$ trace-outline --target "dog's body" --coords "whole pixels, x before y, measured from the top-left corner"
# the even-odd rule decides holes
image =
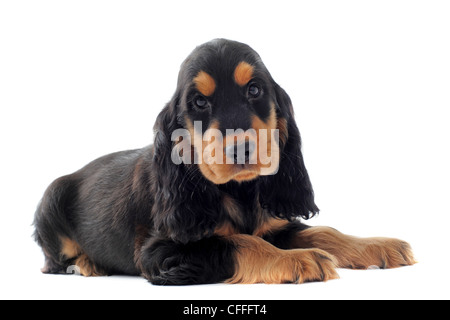
[[[298,218],[308,219],[319,211],[314,202],[314,194],[302,157],[300,135],[295,122],[291,102],[285,91],[275,83],[258,55],[249,46],[226,40],[215,40],[196,49],[182,65],[177,90],[172,100],[159,115],[155,127],[155,144],[144,149],[115,153],[96,160],[74,174],[57,179],[47,190],[37,210],[35,218],[35,238],[45,254],[46,262],[43,273],[65,273],[69,266],[76,265],[84,276],[119,274],[142,275],[154,284],[249,283],[273,283],[317,281],[337,278],[336,267],[366,268],[372,265],[388,268],[414,264],[414,260],[408,243],[396,239],[378,238],[363,239],[344,235],[331,228],[321,227],[311,228],[301,223]],[[173,163],[173,151],[188,140],[173,139],[173,132],[185,128],[194,138],[200,136],[200,144],[196,145],[189,140],[189,152],[182,152],[184,157],[199,158],[211,145],[224,152],[223,159],[242,159],[244,163]],[[273,147],[266,157],[276,164],[275,170],[253,151],[264,146]],[[252,130],[261,135],[237,135],[230,139],[226,129]],[[224,141],[216,139],[202,141],[210,128],[225,135]],[[231,152],[244,145],[244,157],[238,157]],[[194,124],[199,122],[204,126],[200,130]]]

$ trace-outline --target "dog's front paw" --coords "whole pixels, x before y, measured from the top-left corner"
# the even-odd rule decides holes
[[[362,269],[366,269],[370,267],[387,268],[394,268],[416,264],[411,247],[407,242],[391,238],[361,238],[343,234],[335,229],[327,227],[312,227],[301,232],[296,240],[295,247],[306,248],[319,248],[333,255],[337,262],[338,268]]]
[[[390,238],[368,238],[370,239],[365,239],[363,247],[362,245],[361,257],[360,261],[355,261],[355,265],[359,268],[367,269],[371,266],[377,266],[382,269],[395,268],[416,264],[411,247],[407,242],[401,240]]]
[[[319,281],[326,281],[339,278],[336,269],[337,263],[335,257],[325,251],[318,249],[299,249],[288,251],[276,261],[271,269],[271,274],[277,275],[280,283],[282,282],[301,283]]]

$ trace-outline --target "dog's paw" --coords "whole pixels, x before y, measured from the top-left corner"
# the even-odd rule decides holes
[[[337,263],[335,257],[325,251],[318,249],[299,249],[295,250],[286,251],[286,254],[279,258],[272,268],[272,273],[279,273],[279,279],[284,279],[284,282],[300,283],[320,281],[326,281],[339,278],[336,269]]]
[[[389,238],[373,238],[369,239],[366,239],[365,244],[361,253],[361,261],[355,261],[355,264],[360,268],[366,269],[372,266],[377,266],[382,269],[397,268],[399,267],[412,265],[416,263],[411,247],[407,242],[401,240]]]

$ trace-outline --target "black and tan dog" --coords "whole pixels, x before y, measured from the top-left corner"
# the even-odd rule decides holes
[[[375,265],[385,269],[415,264],[409,244],[400,240],[384,238],[358,238],[346,235],[328,227],[307,227],[299,218],[308,219],[319,212],[301,151],[301,141],[290,98],[272,78],[258,54],[247,45],[220,39],[205,44],[195,49],[182,65],[175,94],[156,119],[154,144],[142,149],[111,154],[94,161],[75,173],[58,179],[48,188],[35,214],[35,238],[45,255],[44,273],[64,273],[69,266],[77,266],[84,277],[117,274],[141,275],[156,285],[182,285],[224,282],[231,283],[300,283],[308,281],[324,281],[338,277],[335,268],[366,268]],[[190,153],[185,150],[183,156],[201,161],[174,163],[173,154],[185,139],[173,139],[173,132],[183,128],[194,137],[200,137],[200,144],[191,143]],[[203,153],[211,144],[223,149],[223,163],[202,161]],[[225,138],[221,141],[201,139],[209,128],[222,132]],[[268,146],[273,165],[271,169],[256,152]],[[228,129],[252,130],[260,135],[227,136]],[[240,146],[244,147],[243,163],[236,163],[238,158],[234,152]]]

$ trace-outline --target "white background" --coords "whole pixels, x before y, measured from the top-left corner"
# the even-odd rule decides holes
[[[211,299],[220,298],[245,299],[450,298],[448,274],[449,261],[450,121],[450,6],[448,1],[242,1],[17,1],[0,1],[0,135],[1,139],[0,214],[0,298],[66,298]],[[142,278],[122,277],[90,278],[42,275],[43,255],[31,237],[34,210],[48,184],[57,177],[73,172],[99,156],[116,151],[146,146],[152,142],[152,128],[157,114],[174,93],[180,63],[198,45],[220,36],[247,43],[259,52],[275,79],[291,96],[304,143],[304,154],[322,214],[308,222],[312,225],[328,225],[352,235],[398,237],[412,243],[419,265],[393,270],[367,271],[339,270],[341,280],[303,285],[217,285],[177,288],[152,286]]]

